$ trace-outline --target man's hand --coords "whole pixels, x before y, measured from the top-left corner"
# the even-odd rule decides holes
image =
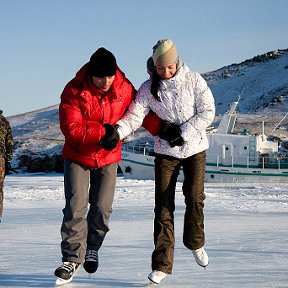
[[[116,147],[120,140],[120,137],[118,132],[117,131],[116,126],[111,125],[111,124],[106,123],[103,125],[106,129],[106,131],[104,137],[101,139],[100,144],[105,150],[111,151]]]

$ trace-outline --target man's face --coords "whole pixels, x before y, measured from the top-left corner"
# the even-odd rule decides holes
[[[92,76],[92,81],[95,86],[99,89],[105,92],[109,90],[111,86],[112,85],[115,78],[115,75],[113,76],[98,77]]]

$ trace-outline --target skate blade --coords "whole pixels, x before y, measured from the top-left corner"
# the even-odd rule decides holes
[[[57,286],[59,286],[67,284],[71,282],[73,278],[72,276],[70,279],[66,280],[61,278],[57,278],[55,284]]]
[[[147,288],[148,287],[155,287],[159,284],[160,284],[161,281],[159,282],[158,283],[152,280],[148,277],[147,277],[149,281]]]
[[[202,266],[206,272],[207,269],[208,267],[209,262],[206,266]]]

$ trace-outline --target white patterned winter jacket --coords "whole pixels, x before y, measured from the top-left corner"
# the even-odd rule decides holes
[[[150,109],[156,113],[161,119],[180,125],[181,135],[185,142],[182,146],[178,146],[171,148],[168,142],[156,136],[154,138],[154,149],[156,153],[167,155],[182,159],[206,150],[209,146],[208,140],[206,134],[206,129],[213,121],[215,114],[214,98],[206,82],[199,73],[191,71],[185,63],[182,63],[175,76],[167,80],[161,80],[158,94],[160,101],[156,100],[150,91],[151,85],[151,79],[149,79],[142,84],[137,93],[135,99],[130,105],[129,109],[121,120],[116,123],[120,126],[118,130],[121,139],[125,138],[132,132],[141,126],[143,119],[148,113]]]

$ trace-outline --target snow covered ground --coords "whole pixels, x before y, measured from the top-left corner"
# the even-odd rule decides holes
[[[178,183],[176,197],[175,225],[176,235],[175,261],[173,274],[165,279],[158,287],[176,288],[181,287],[213,288],[224,287],[230,288],[255,287],[288,287],[288,220],[288,185],[262,184],[206,184],[205,220],[206,230],[206,248],[210,258],[210,263],[206,271],[196,264],[190,251],[182,245],[182,227],[184,208],[181,183]],[[8,175],[5,180],[5,191],[4,214],[0,228],[0,287],[54,287],[55,280],[53,274],[55,268],[61,263],[60,246],[60,227],[64,202],[63,193],[63,175],[56,174],[22,175]],[[82,268],[72,282],[63,287],[76,287],[150,287],[146,276],[150,271],[150,260],[153,247],[153,195],[154,185],[153,181],[128,180],[119,177],[118,181],[113,213],[110,225],[110,230],[100,251],[100,266],[98,271],[90,277]]]

